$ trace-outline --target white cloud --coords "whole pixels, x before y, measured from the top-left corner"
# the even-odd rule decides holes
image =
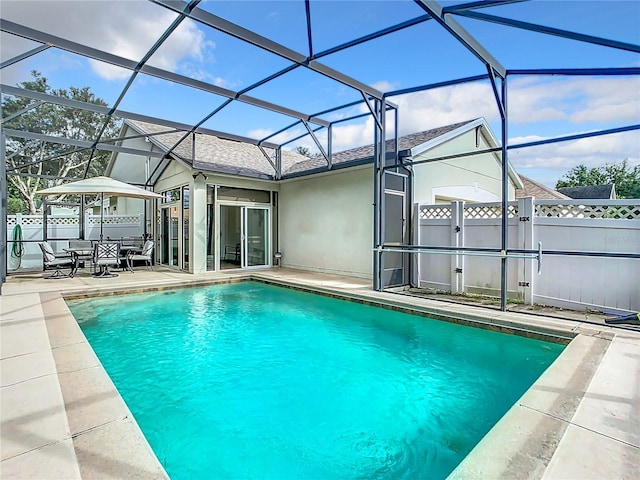
[[[510,126],[517,126],[520,131],[530,129],[540,130],[539,126],[549,122],[565,122],[556,136],[571,135],[566,126],[597,122],[603,124],[626,124],[640,120],[640,78],[600,78],[586,77],[548,80],[532,77],[511,81],[508,96]],[[400,108],[399,135],[403,135],[480,117],[491,123],[500,119],[492,89],[486,81],[466,84],[413,93],[391,98]],[[519,158],[525,159],[521,165],[575,166],[576,161],[596,165],[628,158],[632,161],[640,156],[640,144],[637,132],[606,136],[570,142],[559,143],[527,150],[545,152],[540,155],[518,153]],[[373,121],[370,117],[358,124],[334,127],[334,151],[371,143],[373,127]],[[512,139],[509,143],[517,143],[544,138],[541,136],[529,136]],[[607,128],[590,125],[588,129]],[[392,122],[388,122],[389,131],[393,130]],[[362,105],[359,111],[366,111],[366,107]]]
[[[22,1],[4,0],[2,7],[2,17],[15,22],[135,61],[139,61],[176,17],[174,13],[145,1]],[[192,64],[211,60],[211,51],[214,47],[213,43],[207,42],[203,31],[192,20],[185,20],[180,25],[150,59],[149,64],[164,69],[178,72],[185,68],[194,68]],[[90,60],[90,64],[95,73],[108,80],[119,80],[130,77],[131,71],[95,60]],[[221,78],[217,83],[224,83]]]
[[[261,139],[266,137],[272,134],[274,130],[268,129],[255,129],[248,132],[247,131],[247,136],[251,138]]]
[[[637,121],[640,116],[640,77],[572,77],[559,79],[539,79],[533,78],[519,79],[510,83],[508,102],[510,121],[519,124],[527,124],[539,121],[565,120],[575,124],[590,122],[622,122]]]
[[[374,83],[371,86],[376,89],[382,92],[388,92],[394,90],[399,87],[399,83],[397,82],[390,82],[386,80],[382,80]]]
[[[546,168],[557,170],[561,174],[582,163],[588,167],[598,167],[608,163],[617,163],[627,159],[631,165],[640,165],[640,149],[637,132],[626,132],[622,133],[581,139],[513,150],[509,154],[510,161],[517,170]],[[545,139],[543,137],[533,136],[511,138],[509,143],[513,145]]]
[[[468,84],[430,90],[392,97],[391,101],[397,103],[400,109],[399,134],[403,135],[480,117],[484,117],[489,121],[497,119],[499,115],[491,87],[485,83],[475,82]]]
[[[333,139],[332,148],[333,152],[338,152],[358,146],[368,145],[373,143],[373,120],[369,118],[363,123],[347,125],[338,125],[333,127],[332,131]],[[279,134],[269,140],[275,143],[284,143],[305,133],[307,129],[295,128]],[[306,147],[313,153],[319,152],[316,144],[310,136],[306,135],[298,140],[287,145],[286,148],[293,149],[299,146]],[[318,140],[326,151],[327,147],[327,130],[324,129],[315,133]],[[258,130],[249,131],[247,136],[252,136],[254,132],[265,133],[265,131]],[[255,138],[264,138],[257,135]]]

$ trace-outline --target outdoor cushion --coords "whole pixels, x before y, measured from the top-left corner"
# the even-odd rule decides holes
[[[52,248],[48,242],[41,242],[40,245],[44,258],[46,264],[54,261],[56,258],[55,254]]]

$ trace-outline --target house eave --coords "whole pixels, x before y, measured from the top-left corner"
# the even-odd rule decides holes
[[[369,158],[361,159],[334,164],[330,170],[326,167],[320,167],[308,170],[301,171],[283,175],[281,180],[286,180],[296,178],[322,173],[329,173],[333,171],[360,166],[367,165],[373,163],[373,159]]]

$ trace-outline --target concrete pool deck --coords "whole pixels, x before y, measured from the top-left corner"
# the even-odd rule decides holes
[[[0,454],[0,477],[6,478],[167,478],[165,472],[68,309],[63,297],[87,296],[194,285],[251,278],[310,289],[363,302],[381,303],[393,308],[415,310],[422,315],[454,317],[463,324],[482,324],[485,328],[540,337],[554,335],[572,339],[558,359],[492,429],[452,474],[451,478],[636,478],[640,469],[640,332],[591,323],[487,309],[372,291],[369,281],[286,269],[192,275],[158,267],[154,272],[140,270],[104,280],[81,274],[74,279],[44,280],[41,272],[10,276],[0,295]]]

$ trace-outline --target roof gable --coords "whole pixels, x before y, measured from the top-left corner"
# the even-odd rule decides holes
[[[563,187],[558,189],[558,191],[573,199],[610,199],[615,198],[615,189],[614,184],[609,184],[607,185],[594,185],[570,187]]]
[[[195,133],[195,158],[193,141],[194,135],[189,135],[181,141],[186,132],[178,131],[167,133],[167,128],[163,126],[144,122],[127,120],[127,124],[142,134],[150,134],[149,140],[167,153],[172,146],[176,145],[171,154],[196,170],[213,171],[253,177],[270,178],[275,178],[275,171],[258,146],[243,142],[225,139],[211,135]],[[308,158],[296,153],[286,150],[282,150],[282,162],[283,170],[295,163],[306,160]],[[271,158],[275,158],[275,153],[273,149],[263,147],[265,151]]]
[[[567,200],[571,198],[556,190],[547,187],[527,177],[521,175],[520,177],[522,181],[523,187],[522,189],[517,189],[515,194],[516,198],[531,196],[535,197],[537,199],[546,199],[550,200],[555,199]]]

